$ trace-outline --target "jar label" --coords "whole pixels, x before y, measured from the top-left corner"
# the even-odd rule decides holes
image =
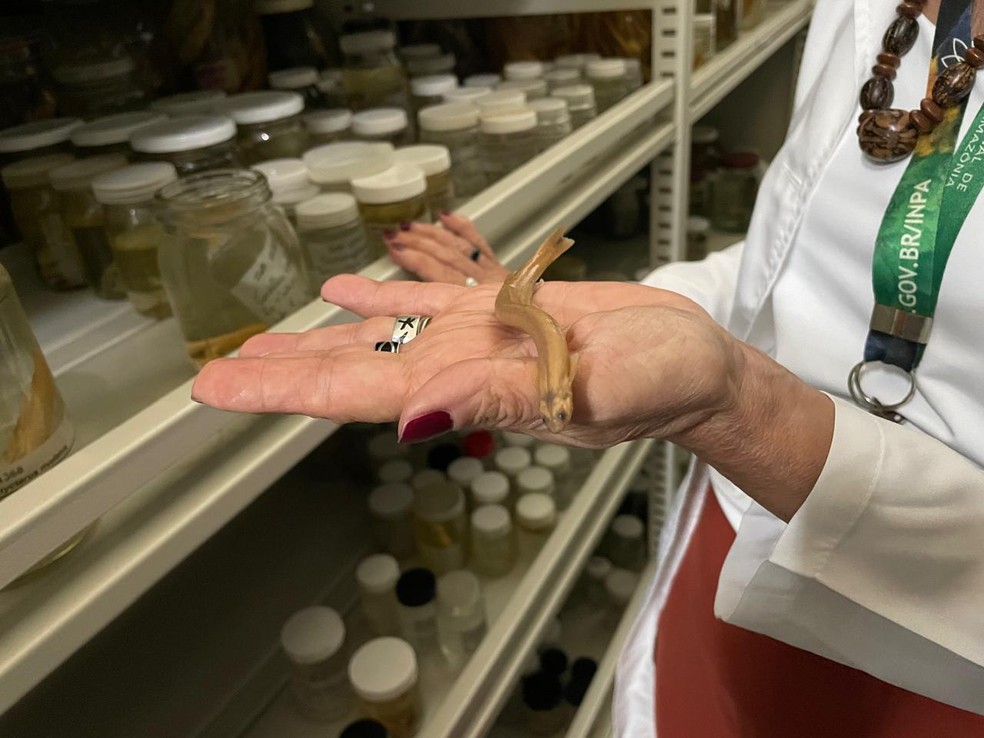
[[[22,432],[22,425],[19,421],[7,441],[3,452],[0,456],[0,500],[27,484],[64,459],[70,453],[74,440],[74,426],[63,414],[61,422],[47,438],[39,445],[21,456],[17,434]]]
[[[356,273],[372,262],[364,230],[360,227],[344,238],[333,240],[326,240],[305,239],[304,244],[312,265],[314,276],[318,282],[322,283],[333,276],[344,273]]]
[[[260,319],[272,325],[304,305],[311,299],[305,275],[288,257],[286,246],[269,237],[251,267],[243,274],[236,286],[231,289],[231,293]]]

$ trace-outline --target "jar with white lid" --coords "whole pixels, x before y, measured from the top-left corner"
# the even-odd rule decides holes
[[[543,78],[547,82],[548,90],[552,92],[555,88],[569,86],[579,84],[582,80],[580,70],[576,68],[563,68],[558,68],[546,73]]]
[[[608,603],[608,595],[604,584],[613,567],[610,560],[601,556],[593,556],[588,560],[583,573],[583,580],[585,596],[588,602],[599,608]]]
[[[472,506],[476,508],[485,505],[501,505],[508,508],[511,504],[510,496],[511,490],[509,477],[500,471],[495,470],[483,472],[470,483]]]
[[[320,194],[320,189],[309,180],[307,166],[298,158],[281,158],[268,160],[252,166],[251,169],[261,172],[265,176],[272,195],[272,202],[281,209],[295,228],[297,224],[295,212],[297,205]]]
[[[408,483],[413,475],[414,471],[413,465],[407,459],[391,459],[382,463],[376,470],[376,477],[381,484],[398,483]]]
[[[595,102],[594,88],[588,84],[577,84],[573,85],[555,88],[551,93],[551,97],[566,100],[573,128],[577,129],[597,116],[597,110]]]
[[[137,131],[149,125],[166,120],[166,114],[149,111],[128,112],[98,118],[74,129],[71,136],[72,143],[78,156],[83,157],[106,154],[119,153],[129,157],[133,155],[129,145],[130,137]]]
[[[165,162],[148,162],[129,165],[97,177],[91,183],[96,200],[104,206],[105,230],[128,298],[139,313],[158,319],[169,317],[171,311],[161,278],[158,262],[159,247],[163,238],[163,228],[156,216],[154,196],[159,189],[178,179],[174,166]]]
[[[707,257],[708,251],[708,243],[711,226],[709,219],[698,216],[692,216],[687,219],[686,230],[687,228],[685,259],[691,261],[699,261]]]
[[[70,231],[79,252],[86,281],[96,294],[103,299],[126,299],[126,294],[105,229],[105,212],[92,192],[92,182],[97,176],[126,166],[127,159],[119,154],[109,154],[72,162],[51,171],[49,176],[53,189],[59,193],[62,219]]]
[[[583,72],[588,62],[601,59],[600,55],[596,53],[578,53],[559,56],[553,60],[557,68],[569,68],[576,69]]]
[[[423,468],[416,471],[411,477],[410,484],[414,491],[418,492],[434,484],[441,485],[446,484],[449,480],[446,474],[439,469],[429,468]]]
[[[594,87],[595,100],[598,112],[603,113],[629,94],[629,81],[625,62],[621,59],[606,58],[600,60],[592,61],[587,64],[585,70],[586,80]]]
[[[409,78],[443,74],[455,74],[456,58],[453,53],[445,53],[438,56],[413,59],[408,59],[405,63]]]
[[[401,560],[407,559],[416,552],[416,545],[412,519],[413,491],[407,483],[387,483],[374,488],[369,496],[368,503],[372,520],[374,536],[381,549]]]
[[[156,99],[150,103],[150,109],[161,112],[172,117],[192,115],[211,115],[215,114],[219,106],[228,95],[225,91],[218,89],[208,89],[175,94]]]
[[[460,488],[447,480],[432,483],[415,490],[414,497],[414,527],[418,549],[421,559],[427,567],[439,574],[460,568],[464,565],[466,554],[467,523],[464,496]]]
[[[251,164],[270,159],[301,156],[308,148],[308,135],[299,114],[304,110],[304,99],[299,93],[271,90],[242,93],[230,96],[220,105],[220,112],[235,121],[237,128],[237,140],[245,163]]]
[[[80,256],[71,233],[62,220],[59,202],[61,197],[51,186],[49,175],[52,171],[74,161],[70,153],[58,153],[24,159],[5,166],[0,173],[9,196],[14,219],[23,240],[33,251],[39,274],[48,287],[59,290],[73,290],[85,285]]]
[[[314,67],[302,66],[270,71],[268,75],[269,87],[274,90],[295,92],[303,97],[305,110],[315,110],[326,106],[325,97],[318,85],[321,79],[320,72]]]
[[[378,636],[399,636],[400,628],[396,585],[400,575],[399,564],[393,556],[386,554],[376,554],[363,559],[356,568],[355,576],[359,591],[362,609],[372,632]]]
[[[63,117],[28,123],[0,130],[0,164],[9,164],[24,158],[60,153],[72,153],[70,138],[73,131],[84,123],[81,119],[72,117]]]
[[[398,108],[376,108],[355,113],[352,118],[351,129],[353,137],[358,140],[369,142],[385,142],[397,146],[407,145],[412,142],[412,135],[409,126],[409,120],[406,110]]]
[[[616,616],[622,613],[628,605],[639,585],[640,577],[638,573],[623,569],[616,566],[611,569],[605,579],[604,583],[610,607]]]
[[[443,98],[443,103],[462,103],[474,105],[476,100],[492,93],[493,89],[490,87],[457,87],[444,93]]]
[[[401,45],[398,49],[398,56],[405,62],[415,59],[428,58],[433,58],[441,56],[443,52],[441,46],[435,43],[419,43],[421,44]]]
[[[369,250],[365,228],[360,218],[358,206],[354,197],[346,193],[322,193],[299,204],[296,209],[298,235],[311,265],[312,277],[318,290],[328,278],[345,273],[357,273],[373,261]]]
[[[489,94],[473,101],[482,115],[498,112],[522,110],[526,109],[526,94],[522,90],[509,89],[505,90],[496,90]]]
[[[494,73],[484,73],[480,74],[476,74],[465,77],[462,82],[462,87],[483,87],[493,89],[502,81],[502,76]]]
[[[642,87],[644,82],[641,63],[640,59],[633,57],[614,57],[620,60],[625,64],[626,70],[627,85],[630,93]]]
[[[529,80],[542,78],[545,73],[545,66],[541,61],[519,61],[506,63],[503,68],[503,74],[506,80]]]
[[[458,80],[453,74],[439,74],[412,78],[410,82],[411,94],[411,106],[413,111],[418,111],[423,108],[442,103],[444,99],[444,95],[458,89]]]
[[[578,481],[574,478],[571,455],[566,447],[554,444],[540,444],[534,452],[534,460],[535,464],[551,471],[553,475],[555,484],[554,498],[560,510],[566,509],[579,489]]]
[[[516,478],[518,496],[534,493],[543,494],[555,498],[556,487],[552,471],[540,466],[532,465],[519,472]]]
[[[417,685],[418,675],[417,658],[411,645],[400,639],[389,637],[381,637],[368,642],[355,652],[348,666],[349,680],[362,705],[362,711],[369,717],[383,724],[392,738],[410,738],[416,734],[420,722],[421,708]]]
[[[476,508],[471,515],[471,541],[472,563],[476,570],[487,576],[498,577],[507,574],[515,564],[517,555],[515,538],[511,516],[507,508],[500,504],[486,504]]]
[[[84,118],[93,118],[114,113],[137,109],[144,105],[148,97],[148,92],[139,77],[136,64],[130,56],[96,62],[65,64],[52,70],[52,74],[59,87],[58,104],[61,111]]]
[[[162,277],[174,312],[184,336],[188,355],[198,367],[239,347],[248,338],[267,329],[307,303],[314,295],[297,237],[283,213],[273,203],[265,177],[256,171],[220,169],[188,176],[163,188],[156,196],[166,231],[159,258]]]
[[[455,570],[444,575],[437,581],[437,617],[439,640],[442,652],[452,666],[461,666],[479,647],[487,632],[484,599],[480,582],[473,573],[463,570]]]
[[[624,514],[615,517],[609,529],[607,537],[607,547],[608,557],[615,566],[631,571],[640,571],[644,566],[646,555],[645,527],[640,519],[634,515]]]
[[[379,143],[357,142],[353,141],[322,145],[311,149],[302,156],[302,160],[308,168],[308,177],[324,192],[352,192],[351,180],[383,173],[394,165],[394,147],[388,142]]]
[[[395,151],[395,163],[416,166],[423,171],[426,181],[426,194],[427,206],[432,218],[442,211],[450,212],[453,208],[455,194],[451,172],[452,161],[449,149],[445,146],[422,144],[400,148]]]
[[[541,149],[541,142],[536,132],[537,124],[537,113],[530,108],[519,110],[508,110],[500,112],[488,113],[483,112],[480,118],[480,153],[487,179],[490,184],[495,182],[519,168],[537,155]],[[484,98],[480,103],[485,102],[489,98]]]
[[[291,665],[290,685],[297,708],[301,714],[318,721],[331,721],[341,719],[350,709],[350,698],[346,683],[345,625],[336,610],[322,606],[311,606],[297,611],[284,623],[280,635],[280,644]]]
[[[340,47],[344,57],[342,72],[344,91],[350,107],[357,111],[385,106],[406,108],[408,104],[405,73],[394,52],[396,40],[392,31],[377,30],[344,35],[340,39]]]
[[[401,574],[396,585],[396,591],[400,628],[406,641],[413,646],[418,655],[425,656],[437,652],[439,648],[437,628],[436,579],[434,572],[426,568],[418,567],[409,569]]]
[[[135,132],[129,141],[137,160],[166,161],[174,165],[180,177],[213,169],[228,167],[241,167],[243,163],[236,140],[236,124],[230,118],[219,115],[195,115],[176,118],[150,125]]]
[[[515,513],[519,556],[528,561],[533,559],[549,538],[556,524],[556,507],[553,499],[547,495],[536,493],[530,493],[517,498]]]
[[[566,100],[560,98],[549,97],[530,101],[529,107],[537,113],[537,134],[541,140],[541,148],[546,149],[569,135],[573,131],[572,123]]]
[[[449,464],[447,468],[447,476],[453,482],[462,490],[469,490],[473,481],[479,476],[485,472],[484,466],[479,458],[467,456],[463,456],[456,459]]]
[[[343,108],[317,110],[303,115],[303,121],[309,136],[308,142],[310,147],[314,147],[344,140],[350,137],[351,131],[352,112]]]
[[[516,446],[510,446],[496,451],[494,457],[494,463],[496,470],[507,476],[509,480],[511,493],[514,499],[518,497],[517,492],[517,478],[523,470],[531,466],[532,456],[530,449]]]
[[[429,215],[426,198],[427,186],[425,175],[418,167],[400,164],[396,164],[389,169],[376,175],[352,180],[352,189],[358,203],[362,218],[370,232],[370,252],[376,259],[387,254],[383,234],[387,231],[395,231],[404,222],[429,222]]]
[[[516,90],[524,93],[528,101],[541,98],[546,97],[548,93],[548,86],[546,81],[541,78],[523,79],[507,80],[497,84],[496,91],[503,91]]]
[[[477,108],[471,105],[462,103],[449,103],[425,108],[419,112],[418,119],[421,142],[442,145],[449,149],[451,160],[451,174],[455,195],[460,198],[470,197],[482,191],[486,185],[486,179],[478,148],[478,134],[479,112]]]

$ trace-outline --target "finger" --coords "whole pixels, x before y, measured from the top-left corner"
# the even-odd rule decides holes
[[[440,213],[439,216],[441,224],[450,232],[462,238],[479,249],[487,257],[498,264],[498,260],[493,249],[471,220],[460,215]]]
[[[265,333],[256,335],[243,344],[238,353],[240,358],[249,358],[300,351],[323,351],[350,344],[368,344],[391,339],[394,317],[382,316],[351,323],[314,329],[299,333]]]
[[[409,390],[405,363],[400,355],[348,348],[339,350],[295,357],[242,358],[218,359],[208,363],[199,373],[192,387],[192,399],[219,409],[239,412],[300,414],[329,419],[338,423],[354,421],[387,422],[398,417]]]
[[[484,272],[468,255],[472,247],[461,239],[448,233],[442,233],[440,239],[427,235],[410,231],[402,232],[391,239],[390,244],[395,246],[403,252],[418,252],[458,273],[455,282],[461,284],[467,275],[477,279]]]
[[[423,223],[412,223],[407,231],[402,231],[395,236],[398,238],[411,236],[414,240],[420,240],[432,242],[454,254],[462,256],[467,259],[476,247],[467,240],[445,228]]]
[[[458,270],[451,267],[426,253],[402,246],[396,246],[391,242],[387,243],[391,259],[400,267],[427,282],[439,282],[457,285],[462,285],[465,276]]]
[[[379,282],[355,275],[345,274],[330,278],[323,286],[321,292],[323,299],[363,317],[385,315],[414,314],[432,316],[439,314],[466,288],[449,284],[410,282]]]

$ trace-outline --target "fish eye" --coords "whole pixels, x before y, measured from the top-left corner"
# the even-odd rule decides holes
[[[566,420],[566,412],[562,410],[557,412],[555,416],[557,420],[562,421]]]

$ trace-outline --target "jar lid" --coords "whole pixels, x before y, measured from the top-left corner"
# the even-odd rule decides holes
[[[378,174],[392,167],[394,162],[394,147],[388,142],[369,143],[365,142],[343,142],[324,145],[312,148],[302,155],[302,161],[307,165],[310,179],[321,186],[349,183],[353,178]],[[398,441],[393,437],[392,444],[397,447]]]
[[[400,55],[404,60],[434,57],[442,55],[442,50],[439,44],[431,43],[422,43],[403,46],[400,46],[398,51]]]
[[[314,0],[257,0],[256,7],[256,12],[261,15],[266,15],[293,12],[309,9],[313,7]]]
[[[372,719],[364,718],[355,721],[347,725],[338,736],[338,738],[389,738],[389,734],[384,725]]]
[[[535,463],[540,466],[550,469],[562,469],[571,465],[571,455],[569,450],[562,446],[555,444],[543,444],[537,448],[534,454]]]
[[[479,109],[467,103],[446,103],[421,109],[418,114],[419,125],[422,130],[437,132],[460,130],[477,127],[479,119]]]
[[[714,13],[698,13],[693,16],[693,26],[705,32],[713,32],[716,25],[716,18]]]
[[[72,144],[79,147],[95,147],[128,142],[133,132],[148,125],[166,120],[167,116],[162,112],[141,111],[137,112],[124,113],[98,118],[73,130],[71,137]]]
[[[410,513],[413,503],[413,492],[410,486],[404,483],[393,483],[378,486],[370,493],[368,502],[371,513],[376,517],[386,519],[393,519],[400,518]]]
[[[567,67],[562,67],[546,73],[544,76],[545,81],[552,86],[558,86],[576,83],[580,80],[580,73],[577,68]]]
[[[616,537],[627,539],[641,539],[644,534],[644,526],[641,520],[634,515],[616,515],[611,526],[611,531]]]
[[[439,481],[435,481],[416,488],[412,482],[414,489],[414,500],[413,509],[415,517],[425,521],[436,523],[444,523],[455,519],[464,514],[465,502],[463,493],[456,485],[444,478]]]
[[[531,710],[535,712],[548,712],[557,708],[562,700],[563,692],[560,679],[555,675],[540,671],[523,678],[522,687],[522,696],[524,704]]]
[[[504,75],[507,80],[530,80],[539,78],[544,76],[545,71],[544,64],[539,61],[518,61],[505,64],[503,70]]]
[[[368,702],[387,702],[404,694],[416,684],[418,676],[417,660],[412,645],[400,639],[391,637],[381,637],[369,641],[357,650],[349,663],[348,672],[350,682],[357,695]]]
[[[483,504],[474,510],[471,517],[471,523],[473,531],[483,533],[486,537],[497,538],[508,535],[512,529],[511,517],[508,510],[500,504]]]
[[[548,89],[547,82],[540,77],[535,79],[527,79],[509,80],[499,83],[496,89],[500,91],[507,90],[518,90],[524,92],[527,99],[546,96]]]
[[[52,186],[55,190],[64,191],[88,188],[95,177],[101,174],[126,166],[128,160],[121,154],[106,154],[72,162],[51,171],[49,177]]]
[[[456,62],[456,56],[452,53],[446,53],[439,56],[413,59],[406,59],[407,72],[414,77],[418,76],[431,75],[442,73],[453,72]]]
[[[482,473],[471,482],[471,490],[475,505],[500,504],[509,497],[510,487],[508,478],[504,473],[497,471],[488,471]]]
[[[306,231],[339,226],[358,220],[359,216],[358,208],[355,198],[347,193],[328,193],[315,196],[297,205],[295,213],[299,230]]]
[[[394,152],[396,164],[404,164],[416,166],[422,170],[426,176],[432,176],[448,171],[451,166],[451,158],[449,150],[446,146],[423,144],[399,148]]]
[[[516,90],[498,90],[486,96],[476,99],[474,102],[482,113],[504,110],[510,110],[523,109],[526,102],[526,94],[521,90]]]
[[[70,85],[74,84],[98,82],[131,74],[135,68],[135,64],[132,58],[127,57],[91,63],[65,65],[53,70],[52,75],[59,83]]]
[[[400,576],[399,564],[393,556],[386,554],[376,554],[365,558],[358,565],[355,574],[360,589],[370,593],[381,593],[393,589]]]
[[[64,117],[28,123],[8,128],[0,131],[0,153],[22,152],[54,145],[68,141],[73,130],[82,125],[83,121],[77,118]]]
[[[150,108],[164,113],[171,116],[209,114],[214,113],[218,104],[227,96],[225,91],[216,89],[201,90],[177,94],[160,98],[150,103]]]
[[[336,133],[350,129],[352,118],[352,112],[346,109],[338,108],[311,112],[304,115],[303,121],[309,133],[322,134]]]
[[[698,216],[692,216],[687,219],[687,232],[690,233],[704,234],[705,235],[709,232],[711,227],[710,220],[704,217]]]
[[[510,476],[517,474],[522,470],[530,466],[532,459],[531,453],[528,449],[520,447],[512,446],[497,451],[495,457],[495,466]]]
[[[704,126],[698,125],[691,128],[691,144],[697,144],[706,145],[716,143],[719,139],[719,132],[717,128],[710,126]]]
[[[424,194],[426,190],[426,181],[424,173],[418,167],[402,164],[397,164],[382,173],[367,177],[352,180],[353,191],[358,201],[367,204],[383,204],[403,201]]]
[[[227,97],[218,107],[220,113],[226,115],[240,125],[256,124],[279,120],[299,114],[304,108],[303,98],[299,93],[280,90],[263,90],[265,91],[245,92]]]
[[[484,97],[492,92],[492,87],[459,87],[448,91],[443,94],[443,98],[446,103],[471,103],[480,98]]]
[[[639,582],[639,574],[621,568],[613,567],[605,578],[605,588],[611,598],[617,603],[622,604],[626,604],[630,601],[638,586]]]
[[[380,481],[385,484],[390,483],[395,483],[408,482],[413,474],[413,466],[409,461],[402,459],[391,459],[382,464],[377,471],[377,475]],[[353,203],[354,205],[354,198],[352,198]],[[357,208],[356,215],[358,215]]]
[[[272,192],[282,191],[304,187],[310,184],[307,167],[300,158],[279,158],[261,162],[252,166],[251,169],[261,172],[266,178]]]
[[[627,72],[627,68],[625,62],[621,59],[607,58],[588,62],[586,66],[586,76],[590,79],[615,79],[626,76]]]
[[[596,53],[578,53],[559,56],[555,58],[554,62],[557,67],[581,69],[589,62],[601,59],[600,55]]]
[[[318,195],[322,192],[318,186],[311,184],[307,184],[298,188],[279,191],[271,191],[271,200],[273,204],[288,207],[293,207]]]
[[[517,485],[526,492],[535,492],[549,494],[554,484],[554,478],[552,472],[545,468],[538,466],[531,466],[520,471],[517,477]]]
[[[561,98],[549,97],[529,101],[528,106],[536,112],[539,123],[554,123],[563,122],[570,119],[570,115],[567,100]]]
[[[408,119],[406,111],[400,108],[376,108],[353,114],[351,126],[354,135],[375,136],[383,136],[397,133],[404,130],[408,125]]]
[[[220,115],[196,115],[177,118],[150,125],[137,131],[132,137],[130,143],[132,149],[139,152],[159,154],[180,152],[209,147],[232,140],[236,133],[236,125],[231,118]]]
[[[461,444],[465,455],[481,459],[490,455],[495,450],[495,440],[492,434],[486,430],[476,430],[467,433],[461,440]]]
[[[126,165],[121,168],[100,175],[92,180],[92,187],[96,200],[103,204],[130,204],[150,201],[159,189],[178,179],[175,167],[167,162],[147,162]]]
[[[493,88],[502,81],[501,75],[493,73],[487,74],[477,74],[466,77],[463,81],[463,86],[468,87],[486,87]]]
[[[570,107],[576,104],[583,105],[595,105],[595,99],[593,87],[586,84],[573,85],[555,88],[551,93],[551,97],[567,100]]]
[[[556,507],[553,498],[548,495],[540,493],[529,493],[521,496],[516,503],[516,519],[526,527],[538,530],[552,526],[556,518]]]
[[[749,169],[758,166],[759,162],[759,156],[753,152],[727,152],[722,154],[720,158],[721,164],[724,168],[737,169]]]
[[[268,72],[269,87],[276,90],[293,90],[316,86],[320,79],[319,71],[313,67],[307,66],[303,67],[296,67]]]
[[[534,110],[527,109],[523,110],[514,110],[496,111],[492,113],[482,113],[480,120],[481,131],[488,134],[506,134],[520,132],[534,129],[537,124],[537,116]]]
[[[420,607],[428,604],[436,598],[436,576],[430,569],[419,567],[406,570],[400,577],[396,584],[396,591],[398,602],[407,607]]]
[[[589,578],[599,581],[604,580],[612,570],[613,566],[610,560],[604,557],[594,556],[589,558],[585,570]]]
[[[463,488],[469,487],[473,481],[484,472],[484,466],[480,460],[474,457],[468,456],[463,456],[456,459],[449,464],[447,468],[447,474],[449,478]]]
[[[416,77],[410,80],[410,85],[412,94],[419,97],[428,97],[442,95],[457,88],[458,84],[457,78],[452,74],[439,74],[435,75]]]
[[[43,185],[49,183],[49,173],[53,170],[75,161],[74,157],[67,153],[60,153],[28,158],[16,162],[3,167],[0,171],[4,184],[8,190],[14,190]]]
[[[414,473],[410,481],[410,486],[417,492],[433,484],[441,485],[445,483],[448,479],[445,473],[437,469],[431,468],[424,468]]]
[[[280,639],[283,650],[294,663],[306,665],[322,662],[337,653],[343,644],[345,636],[345,626],[339,614],[333,609],[322,606],[312,606],[297,611],[286,621],[281,630]]]
[[[392,32],[383,30],[377,30],[344,35],[339,38],[339,45],[344,54],[355,54],[375,51],[392,50],[396,45],[396,38]]]

